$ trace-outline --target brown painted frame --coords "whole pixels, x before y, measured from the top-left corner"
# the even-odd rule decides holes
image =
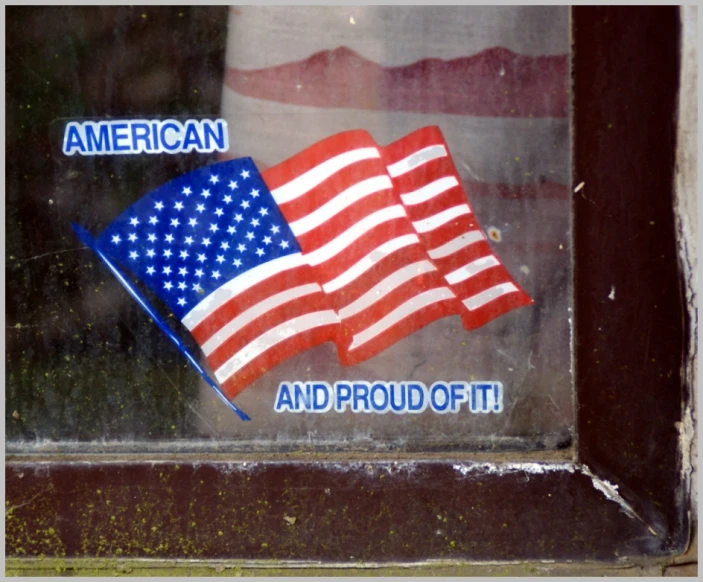
[[[681,552],[688,543],[690,524],[684,492],[677,428],[687,396],[682,373],[689,332],[678,259],[673,203],[680,24],[677,7],[575,7],[573,11],[574,53],[574,184],[585,184],[574,196],[575,290],[575,355],[577,430],[574,462],[544,463],[490,461],[483,464],[444,458],[402,461],[373,458],[350,461],[308,457],[210,459],[137,457],[79,459],[11,457],[6,461],[6,505],[12,508],[13,536],[6,538],[6,556],[283,560],[368,563],[437,560],[615,560],[627,556],[663,556]]]

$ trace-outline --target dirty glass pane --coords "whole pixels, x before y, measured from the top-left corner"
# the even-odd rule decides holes
[[[87,449],[99,440],[103,449],[324,450],[497,450],[565,447],[572,435],[569,15],[566,7],[40,7],[14,7],[7,11],[6,354],[6,432],[8,450]],[[136,284],[211,377],[236,368],[222,385],[251,373],[232,401],[253,419],[243,423],[219,398],[98,257],[75,236],[71,222],[98,238],[123,211],[153,190],[205,165],[243,157],[251,157],[262,190],[270,190],[311,271],[305,285],[319,285],[325,312],[335,315],[334,336],[290,355],[283,339],[269,350],[277,364],[237,368],[232,362],[257,342],[228,347],[226,339],[212,348],[177,312],[141,283]],[[159,123],[222,118],[227,122],[228,151],[66,156],[62,149],[68,122],[138,120]],[[294,196],[288,184],[336,154],[364,150],[364,172],[339,179],[346,202],[319,210],[303,201],[312,191],[321,207],[332,199],[328,175]],[[390,218],[377,218],[378,241],[335,252],[348,262],[336,263],[316,247],[354,230],[356,237],[383,210],[358,182],[375,179],[392,206]],[[242,204],[252,193],[227,165],[207,173],[215,200]],[[235,239],[218,239],[224,260],[237,260]],[[273,317],[272,294],[256,317]],[[238,226],[234,209],[222,219],[224,228]],[[284,278],[280,293],[305,286]],[[383,267],[394,247],[397,270]],[[367,288],[344,293],[365,277]],[[340,143],[329,138],[352,130]],[[263,233],[252,245],[267,246]]]

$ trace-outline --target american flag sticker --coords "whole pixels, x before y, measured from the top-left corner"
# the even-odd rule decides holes
[[[368,131],[354,130],[332,136],[261,173],[250,157],[221,162],[187,173],[150,192],[125,210],[94,242],[78,227],[80,238],[95,250],[143,307],[149,303],[121,274],[118,264],[149,288],[192,334],[214,372],[216,382],[208,382],[229,401],[274,366],[322,342],[334,342],[341,364],[352,365],[373,357],[415,331],[445,316],[460,315],[465,330],[473,330],[512,310],[533,303],[493,251],[467,199],[446,143],[438,127],[425,127],[385,147],[377,145]],[[184,351],[182,343],[171,333],[173,341]],[[198,360],[185,352],[192,364]]]

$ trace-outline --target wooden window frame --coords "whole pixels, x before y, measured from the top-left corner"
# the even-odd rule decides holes
[[[417,563],[426,561],[617,560],[632,556],[661,557],[683,552],[689,542],[691,522],[678,428],[690,395],[684,377],[690,332],[679,262],[674,206],[676,119],[680,64],[680,18],[678,7],[582,7],[573,7],[574,185],[584,184],[574,195],[575,342],[576,436],[573,461],[524,460],[529,454],[431,456],[399,459],[386,456],[267,455],[70,457],[7,456],[6,461],[6,503],[24,533],[6,537],[5,556],[32,560],[41,555],[62,558],[136,558],[346,563]]]

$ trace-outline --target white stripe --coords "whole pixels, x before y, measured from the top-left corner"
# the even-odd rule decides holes
[[[413,205],[422,203],[433,198],[457,185],[458,187],[458,182],[454,176],[449,176],[438,179],[412,192],[400,195],[404,205]]]
[[[432,145],[417,151],[403,159],[387,167],[388,172],[391,177],[396,177],[404,174],[432,160],[447,156],[446,148],[442,145]]]
[[[205,356],[209,355],[224,343],[228,339],[245,326],[252,321],[271,310],[292,300],[321,291],[320,286],[316,283],[311,283],[283,291],[267,298],[237,315],[201,346]]]
[[[393,185],[389,177],[386,175],[373,177],[353,185],[342,192],[306,216],[296,221],[290,223],[291,230],[296,236],[310,231],[319,226],[349,206],[367,196],[385,189],[392,189]]]
[[[463,301],[463,302],[469,310],[474,310],[506,294],[518,291],[518,289],[513,283],[504,283],[483,291]]]
[[[446,275],[445,278],[449,284],[453,285],[457,283],[465,280],[487,269],[500,264],[500,263],[496,257],[492,255],[488,255],[465,265]]]
[[[208,316],[231,299],[257,284],[278,273],[295,268],[307,262],[300,252],[278,258],[253,268],[226,283],[211,293],[197,305],[183,318],[182,322],[188,330],[192,330]]]
[[[471,214],[471,210],[468,205],[464,204],[449,208],[437,214],[425,219],[418,221],[412,223],[418,233],[422,233],[431,231],[437,228],[459,216],[467,214]]]
[[[301,196],[333,175],[348,166],[359,161],[367,159],[380,158],[380,154],[377,148],[371,147],[369,148],[361,148],[345,152],[325,161],[280,187],[271,192],[276,202],[282,204],[293,200]]]
[[[429,272],[437,270],[435,266],[428,261],[423,260],[406,266],[393,273],[384,279],[356,300],[339,311],[340,318],[345,319],[357,314],[367,308],[404,283],[419,275]]]
[[[326,244],[305,256],[308,263],[313,266],[326,261],[335,256],[371,229],[381,224],[390,220],[407,216],[402,205],[395,205],[390,207],[379,210],[369,215]]]
[[[447,287],[442,287],[426,291],[410,299],[395,309],[390,313],[362,332],[354,336],[352,344],[349,349],[352,350],[371,340],[400,321],[406,318],[424,307],[443,300],[456,297]]]
[[[331,310],[327,310],[306,314],[283,323],[269,330],[251,342],[235,354],[214,372],[218,382],[224,382],[247,364],[266,351],[279,343],[300,333],[321,326],[340,322],[337,314]]]
[[[344,272],[334,279],[322,285],[323,290],[327,293],[335,291],[347,285],[387,256],[401,248],[420,242],[419,238],[413,234],[409,234],[387,241],[375,249]]]
[[[451,255],[465,247],[485,239],[484,235],[478,230],[473,230],[465,233],[439,247],[428,251],[428,255],[433,259],[439,259]]]

